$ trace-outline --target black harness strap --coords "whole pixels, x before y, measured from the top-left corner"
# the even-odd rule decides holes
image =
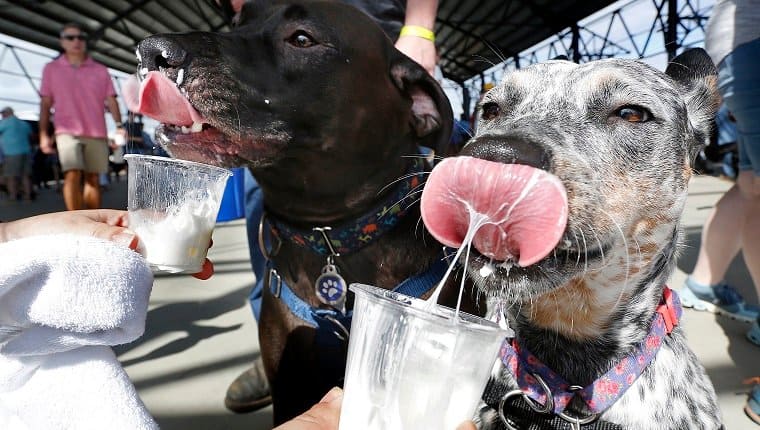
[[[574,430],[572,424],[556,415],[552,414],[544,414],[534,411],[522,397],[514,397],[506,403],[503,411],[506,418],[510,420],[515,428],[522,430]],[[581,426],[581,430],[624,430],[623,426],[601,420],[595,421]]]

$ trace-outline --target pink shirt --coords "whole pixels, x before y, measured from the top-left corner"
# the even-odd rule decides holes
[[[110,96],[116,95],[110,75],[106,67],[89,57],[78,67],[71,65],[63,54],[60,57],[45,65],[42,76],[40,95],[51,97],[55,111],[53,120],[56,134],[66,133],[78,136],[102,138],[107,136],[106,124],[104,114],[106,107],[105,101]]]

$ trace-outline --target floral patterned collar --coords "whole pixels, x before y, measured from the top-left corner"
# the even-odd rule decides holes
[[[599,414],[608,408],[629,389],[653,359],[660,348],[664,339],[678,323],[682,313],[682,309],[678,295],[665,285],[662,299],[657,308],[649,333],[633,351],[607,372],[585,387],[576,386],[569,383],[540,361],[525,348],[521,347],[516,339],[506,339],[499,354],[502,362],[515,378],[523,395],[543,405],[553,405],[553,413],[562,416],[570,401],[577,395],[582,399],[592,414]]]

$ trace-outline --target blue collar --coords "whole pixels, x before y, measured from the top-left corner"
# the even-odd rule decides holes
[[[333,309],[326,309],[311,306],[292,291],[272,266],[271,260],[268,260],[264,283],[264,287],[269,289],[272,294],[283,302],[294,315],[313,327],[317,328],[329,321],[333,323],[338,320],[348,331],[352,315],[351,309],[344,315]],[[408,278],[395,287],[393,291],[412,297],[418,298],[438,284],[443,278],[450,264],[450,255],[444,247],[440,256],[426,271]],[[334,330],[334,325],[330,328]]]

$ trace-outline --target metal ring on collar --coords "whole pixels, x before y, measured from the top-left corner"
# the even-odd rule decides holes
[[[279,298],[281,297],[282,285],[282,278],[274,268],[269,268],[266,272],[264,285],[267,287],[274,297]],[[272,282],[273,278],[276,282],[276,289],[272,290]]]
[[[552,392],[544,381],[539,375],[531,373],[531,374],[539,383],[544,391],[547,399],[546,403],[542,405],[530,397],[520,389],[513,390],[505,394],[499,403],[498,412],[500,418],[507,428],[509,430],[519,430],[510,423],[504,414],[504,407],[508,398],[521,395],[530,408],[536,412],[542,414],[547,414],[553,412],[554,408],[554,404]]]
[[[559,412],[557,415],[562,419],[567,422],[571,424],[572,428],[576,429],[580,429],[580,426],[589,424],[595,421],[599,416],[599,414],[592,414],[585,417],[579,417],[570,415],[564,412]]]
[[[337,331],[333,332],[338,338],[348,343],[349,337],[349,330],[336,318],[330,315],[324,315],[324,318],[332,322],[338,329],[341,333]]]
[[[271,253],[267,248],[264,238],[264,226],[266,223],[266,212],[263,212],[258,227],[258,244],[260,251],[265,259],[270,260],[272,256],[277,254],[282,244],[282,242],[278,239],[277,246]]]

